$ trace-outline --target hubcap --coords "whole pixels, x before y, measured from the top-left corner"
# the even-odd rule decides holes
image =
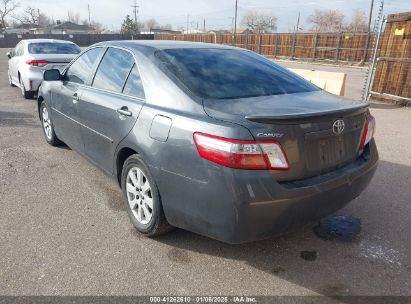
[[[151,187],[147,178],[141,169],[134,167],[129,170],[126,181],[126,189],[128,202],[131,210],[136,220],[140,223],[144,225],[149,223],[152,217],[153,213],[153,199],[152,194]]]
[[[50,140],[51,140],[52,136],[51,122],[49,116],[48,111],[46,107],[43,107],[42,114],[42,118],[43,126],[46,137]]]

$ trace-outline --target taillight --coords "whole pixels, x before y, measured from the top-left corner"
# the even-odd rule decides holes
[[[27,59],[26,64],[34,66],[42,67],[48,64],[48,61],[46,60],[28,60]]]
[[[258,170],[266,170],[270,169],[279,170],[289,170],[289,165],[286,156],[280,144],[274,141],[235,140],[197,132],[194,135],[194,140],[200,156],[205,159],[223,166],[239,169]]]
[[[362,149],[370,142],[374,135],[376,125],[375,122],[375,118],[371,115],[369,113],[362,135],[360,145],[360,149]]]

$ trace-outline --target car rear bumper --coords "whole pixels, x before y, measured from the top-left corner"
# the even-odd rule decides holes
[[[363,153],[355,162],[337,170],[323,175],[301,181],[281,183],[276,182],[268,171],[253,171],[224,168],[224,174],[218,174],[212,165],[209,169],[210,175],[209,181],[199,181],[161,171],[163,178],[159,179],[159,186],[167,219],[172,225],[229,243],[239,243],[263,239],[280,235],[318,220],[342,208],[361,193],[369,183],[375,172],[378,162],[378,152],[373,139]],[[173,190],[164,185],[165,179],[169,182],[172,177],[177,187]]]
[[[24,84],[25,90],[30,91],[37,92],[43,80],[43,74],[41,70],[40,70],[26,69],[28,70],[23,70],[21,73],[21,77]]]

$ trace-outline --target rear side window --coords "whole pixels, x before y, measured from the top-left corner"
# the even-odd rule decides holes
[[[89,78],[93,69],[94,65],[99,57],[102,48],[93,48],[84,53],[79,57],[76,60],[68,69],[66,73],[66,77],[68,81],[77,83],[84,84]]]
[[[139,98],[144,99],[145,97],[144,91],[140,75],[138,69],[136,65],[134,65],[127,80],[122,93]]]
[[[36,43],[38,42],[34,43],[30,43],[28,46],[28,52],[31,54],[79,54],[81,51],[79,47],[75,44],[71,43],[58,43],[44,42]]]
[[[181,83],[193,93],[201,98],[210,99],[229,99],[286,94],[318,90],[318,88],[269,60],[249,51],[226,49],[194,49],[173,49],[158,51],[156,55],[160,67],[164,67],[166,72],[170,73],[176,77]]]
[[[114,48],[109,48],[105,54],[96,72],[92,86],[98,88],[120,93],[121,92],[131,69],[134,63],[133,56],[129,52],[122,50]]]

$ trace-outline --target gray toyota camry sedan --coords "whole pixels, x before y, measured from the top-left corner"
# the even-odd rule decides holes
[[[366,104],[329,94],[269,60],[251,51],[213,44],[161,41],[116,41],[96,44],[85,50],[62,71],[50,70],[44,73],[44,81],[39,91],[38,108],[46,141],[54,146],[64,143],[84,156],[118,181],[132,223],[138,231],[148,236],[156,236],[177,227],[230,243],[238,243],[272,237],[316,221],[338,210],[361,194],[372,178],[377,166],[378,154],[373,137],[375,122]]]

